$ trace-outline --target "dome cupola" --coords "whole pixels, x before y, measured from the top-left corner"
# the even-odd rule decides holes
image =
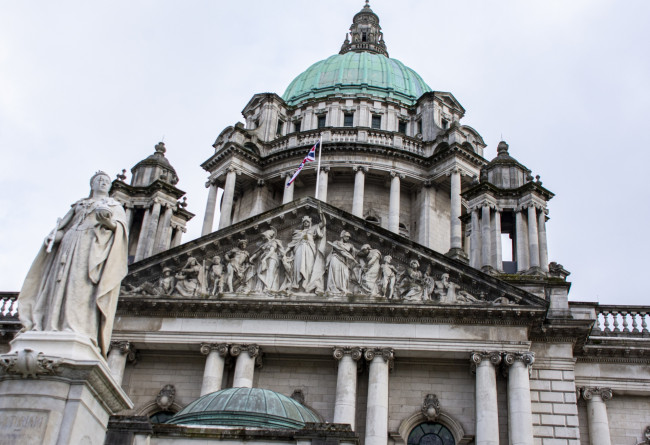
[[[345,54],[351,51],[361,52],[362,51],[379,54],[388,57],[387,49],[379,23],[379,18],[371,9],[367,0],[362,10],[354,16],[352,25],[351,25],[349,34],[346,34],[346,38],[340,50],[340,54]]]

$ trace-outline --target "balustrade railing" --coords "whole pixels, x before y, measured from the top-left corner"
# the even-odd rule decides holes
[[[423,153],[423,145],[420,140],[408,137],[404,135],[386,131],[363,128],[328,128],[326,131],[330,133],[329,140],[324,140],[324,144],[331,142],[362,142],[395,148],[422,155]],[[271,145],[270,154],[287,149],[293,146],[302,146],[314,144],[320,137],[320,130],[311,130],[309,131],[289,135],[275,141]],[[358,136],[360,132],[364,132],[368,136],[362,137]],[[289,142],[293,139],[293,143]]]
[[[593,334],[609,336],[638,337],[650,337],[650,307],[646,306],[611,306],[599,305],[597,308],[597,315],[596,322],[593,329]]]

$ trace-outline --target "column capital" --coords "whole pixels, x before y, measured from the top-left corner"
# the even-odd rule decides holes
[[[364,174],[368,172],[369,171],[369,167],[367,166],[360,165],[357,165],[353,166],[353,171],[357,172],[358,173],[362,173]]]
[[[599,396],[604,402],[612,399],[613,395],[611,388],[593,387],[583,387],[581,389],[582,397],[586,400],[591,400],[595,396]]]
[[[522,361],[524,365],[528,366],[528,367],[532,366],[535,360],[535,356],[534,352],[526,351],[524,352],[509,352],[504,355],[504,362],[507,366],[511,366],[517,361]]]
[[[430,188],[435,186],[434,182],[432,180],[428,179],[422,182],[422,187],[426,188]]]
[[[495,367],[501,363],[502,359],[502,353],[498,351],[492,351],[490,352],[486,351],[481,352],[473,352],[470,357],[470,360],[473,373],[476,371],[476,367],[481,363],[485,361],[491,363]]]
[[[393,178],[398,177],[400,180],[405,178],[405,175],[394,170],[391,170],[390,173],[391,178]]]
[[[365,350],[364,356],[367,361],[372,361],[376,357],[380,357],[384,359],[384,361],[390,364],[394,358],[394,350],[391,348],[383,348],[377,347],[379,348],[370,348]]]
[[[333,356],[336,360],[340,360],[346,355],[350,355],[354,361],[358,361],[362,357],[363,353],[362,349],[359,347],[333,347]]]
[[[127,341],[110,341],[110,350],[113,351],[113,350],[117,351],[122,355],[126,355],[127,361],[135,361],[137,351],[135,347],[131,342]]]
[[[230,347],[230,356],[236,357],[240,355],[242,351],[246,351],[251,358],[256,358],[260,353],[260,347],[256,344],[235,344]]]
[[[330,167],[328,166],[321,166],[320,169],[320,171],[325,173],[329,173],[330,169]]]
[[[241,174],[241,171],[238,169],[233,165],[229,165],[226,169],[226,173],[232,173]]]
[[[228,344],[222,343],[218,344],[214,343],[202,343],[200,347],[200,351],[202,355],[207,355],[216,350],[222,358],[228,355]]]

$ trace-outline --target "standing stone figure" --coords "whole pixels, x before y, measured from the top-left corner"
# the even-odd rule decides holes
[[[280,270],[281,262],[285,252],[281,241],[277,239],[277,232],[275,228],[272,228],[263,232],[262,235],[264,242],[260,248],[259,258],[257,268],[257,276],[258,280],[256,290],[262,291],[267,290],[276,291],[280,289]],[[258,252],[251,256],[251,261],[254,261],[258,254]]]
[[[298,291],[302,290],[306,292],[311,292],[315,290],[323,291],[324,260],[324,256],[326,244],[326,221],[324,216],[321,212],[320,217],[320,223],[316,226],[312,226],[312,222],[310,216],[304,216],[302,220],[302,227],[293,232],[292,239],[288,245],[288,249],[293,249],[293,261],[292,288]]]
[[[99,171],[90,179],[91,195],[74,203],[71,210],[59,221],[54,231],[49,235],[29,270],[19,296],[19,315],[24,331],[70,331],[87,336],[98,346],[105,356],[108,350],[121,281],[127,273],[127,239],[126,216],[122,205],[108,195],[112,180],[106,173]]]
[[[224,284],[223,282],[224,272],[224,268],[222,264],[220,256],[217,255],[212,258],[212,264],[209,269],[209,277],[211,285],[211,290],[210,295],[216,295],[222,293]]]
[[[349,241],[351,237],[350,233],[346,231],[342,231],[340,235],[340,240],[329,243],[333,249],[327,258],[328,275],[327,286],[327,291],[333,293],[340,293],[344,294],[348,293],[350,278],[350,272],[353,267],[358,264],[355,258],[356,250]]]
[[[249,290],[249,283],[254,274],[253,266],[250,259],[250,255],[246,249],[249,242],[245,239],[240,239],[236,247],[233,247],[225,256],[227,261],[225,281],[227,291],[231,293],[235,291],[241,292],[245,292]]]
[[[393,258],[389,255],[384,257],[384,262],[381,266],[382,276],[382,295],[388,299],[392,299],[394,295],[395,285],[398,271],[391,263]]]

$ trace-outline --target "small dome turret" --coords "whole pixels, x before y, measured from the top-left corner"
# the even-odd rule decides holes
[[[497,147],[497,156],[487,165],[481,171],[481,182],[488,182],[502,189],[514,189],[519,187],[532,180],[531,171],[515,159],[509,155],[509,145],[504,141],[500,141]]]
[[[146,187],[158,180],[166,182],[172,185],[176,185],[179,180],[175,170],[165,156],[166,149],[164,142],[159,142],[155,147],[155,152],[135,165],[131,170],[132,175],[131,186]]]
[[[340,50],[340,54],[344,54],[351,51],[376,53],[388,57],[387,49],[379,23],[379,18],[371,9],[367,0],[362,10],[355,15],[353,19],[353,24],[351,25],[349,35],[346,33],[346,38]]]

